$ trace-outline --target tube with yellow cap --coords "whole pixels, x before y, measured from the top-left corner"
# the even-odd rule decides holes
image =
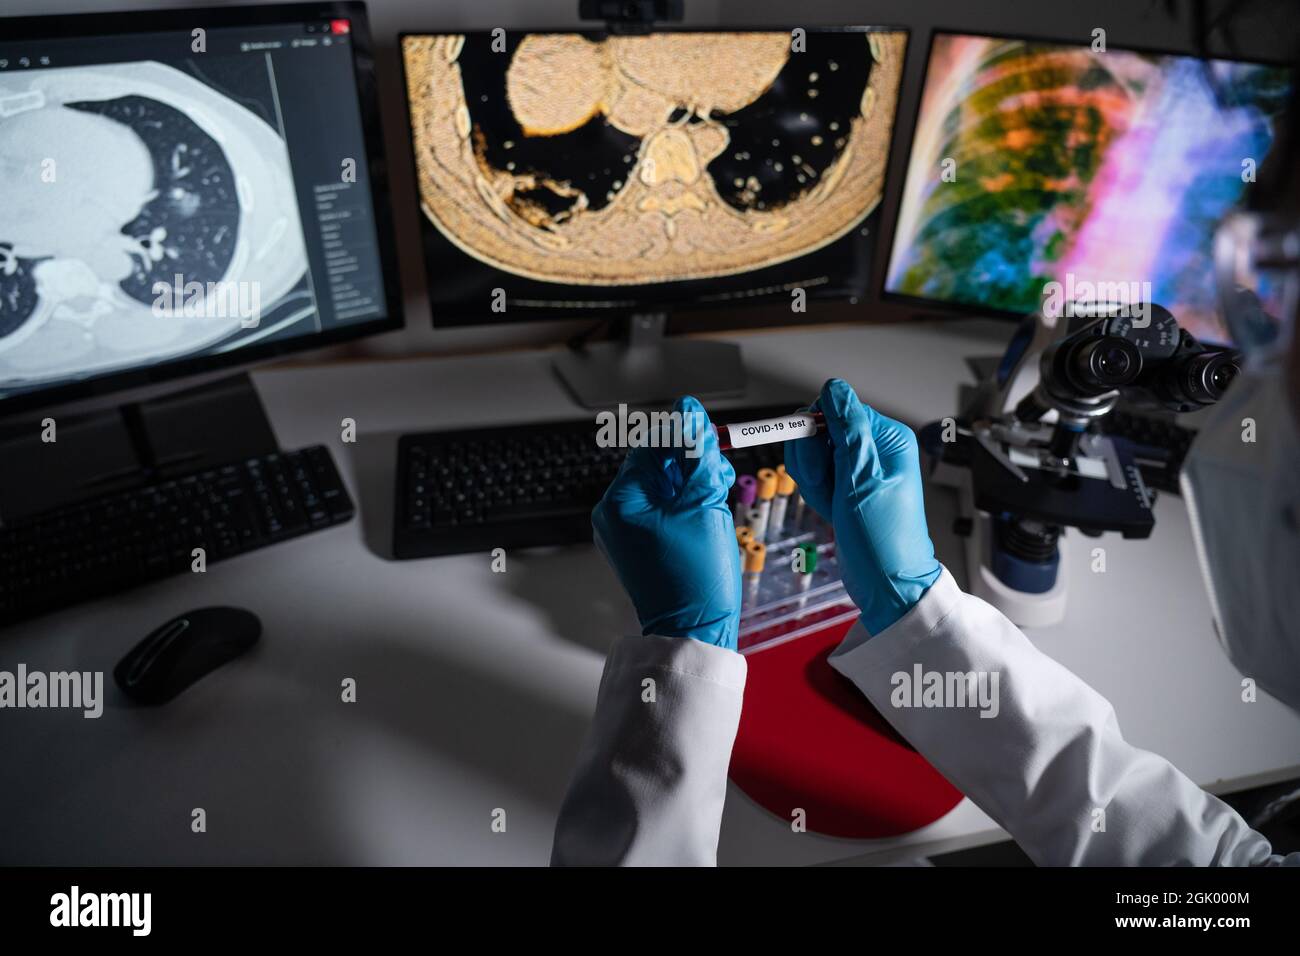
[[[756,475],[758,482],[756,507],[757,515],[752,525],[756,542],[766,542],[773,499],[775,498],[779,481],[777,471],[771,468],[761,468]]]
[[[736,527],[735,531],[738,547],[743,561],[747,544],[753,540],[753,534],[752,529],[748,525]]]
[[[751,539],[743,546],[743,571],[742,576],[744,584],[743,604],[752,605],[757,597],[759,584],[765,564],[766,546],[760,542]]]
[[[771,503],[768,525],[768,537],[774,540],[779,539],[785,526],[788,507],[791,497],[795,490],[796,485],[793,479],[788,473],[784,465],[779,465],[776,470],[777,478],[776,494]]]

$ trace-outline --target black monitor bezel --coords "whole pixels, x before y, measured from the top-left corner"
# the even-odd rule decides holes
[[[897,237],[899,216],[906,193],[909,171],[925,89],[928,82],[935,39],[941,36],[969,37],[1082,47],[1089,46],[1088,40],[996,32],[978,32],[952,27],[936,27],[931,30],[927,44],[924,69],[911,119],[911,134],[889,236],[877,291],[877,301],[924,309],[926,317],[978,317],[1017,322],[1025,319],[1025,314],[1017,311],[915,296],[888,290],[888,279]],[[1249,65],[1293,68],[1294,82],[1300,82],[1300,73],[1293,61],[1222,54],[1206,51],[1194,51],[1126,44],[1114,45],[1107,43],[1107,49],[1148,55],[1183,57],[1200,60],[1220,60]]]
[[[350,38],[369,173],[371,202],[374,215],[387,309],[384,317],[300,338],[255,345],[220,354],[164,361],[156,365],[111,372],[75,382],[0,396],[0,418],[18,411],[47,407],[193,376],[225,368],[254,364],[276,356],[318,349],[404,327],[403,299],[397,265],[395,234],[389,187],[390,180],[381,125],[373,43],[365,3],[358,0],[339,0],[335,2],[236,6],[187,9],[145,10],[111,14],[49,15],[0,19],[7,39],[39,39],[163,32],[180,29],[258,26],[314,20],[347,19],[352,23]]]
[[[456,310],[431,311],[431,324],[434,329],[443,329],[553,321],[564,318],[591,321],[614,320],[637,313],[719,312],[740,307],[735,299],[715,302],[684,299],[647,303],[632,309],[590,309],[538,308],[516,309],[508,313]],[[915,30],[910,26],[882,24],[861,25],[713,26],[676,24],[668,25],[656,22],[651,32],[684,34],[790,32],[797,28],[818,33],[902,33],[906,39],[899,90],[891,122],[890,148],[887,152],[881,198],[864,219],[877,212],[882,213],[890,186],[896,133],[905,86],[907,65],[912,55]],[[414,131],[410,121],[409,85],[403,49],[405,38],[490,33],[492,28],[425,30],[398,32],[396,53],[400,71],[403,114],[409,167],[417,208],[420,202]],[[512,27],[511,32],[531,34],[543,33],[566,34],[580,33],[622,35],[615,25],[596,22],[564,27],[544,26]],[[868,297],[873,289],[872,276],[867,274],[860,296],[842,295],[819,296],[810,292],[809,301],[848,302]],[[427,251],[424,247],[426,224],[423,211],[416,208],[421,246],[420,264],[428,282]],[[873,238],[872,268],[876,267],[884,234],[878,231]],[[769,300],[758,303],[759,307],[773,304]]]

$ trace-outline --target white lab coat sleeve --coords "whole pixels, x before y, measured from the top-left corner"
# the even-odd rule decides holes
[[[648,636],[623,638],[610,651],[600,684],[595,712],[557,822],[552,854],[552,865],[714,865],[727,782],[727,771],[740,717],[747,667],[740,653],[688,639]]]
[[[1039,865],[1244,865],[1300,863],[1300,853],[1283,858],[1229,806],[1201,789],[1166,760],[1126,743],[1110,703],[1070,671],[1037,649],[1016,626],[984,601],[962,592],[947,569],[906,616],[873,638],[858,623],[830,657],[830,663],[853,682],[885,717],[933,766],[998,823]],[[975,706],[917,707],[913,689],[918,665],[921,673],[986,675],[988,689],[997,674],[996,708]]]

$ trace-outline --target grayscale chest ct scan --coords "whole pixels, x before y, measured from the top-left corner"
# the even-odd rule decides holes
[[[0,401],[27,393],[92,383],[122,373],[349,329],[386,320],[383,275],[367,183],[360,105],[351,76],[350,31],[304,33],[302,24],[216,27],[196,37],[182,29],[143,34],[49,38],[33,60],[32,44],[0,37],[8,68],[0,73],[4,121],[0,256]],[[340,179],[339,165],[355,163],[355,180]]]
[[[971,4],[649,0],[239,2],[0,0],[0,875],[0,915],[15,935],[230,940],[370,942],[378,931],[448,925],[535,926],[555,868],[865,867],[817,886],[954,939],[995,911],[999,937],[1171,929],[1223,941],[1289,926],[1300,855],[1300,239],[1300,22],[1284,0]],[[628,919],[639,894],[608,884]]]

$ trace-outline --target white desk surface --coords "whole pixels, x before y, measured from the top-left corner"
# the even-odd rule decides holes
[[[636,630],[633,611],[600,556],[589,545],[509,554],[506,574],[492,574],[487,554],[402,562],[388,561],[396,437],[405,430],[583,417],[551,373],[545,353],[260,370],[254,377],[284,448],[329,444],[361,513],[353,522],[122,595],[20,625],[0,636],[0,669],[103,670],[107,703],[103,718],[91,721],[72,711],[0,710],[0,862],[65,864],[326,863],[366,864],[545,864],[555,817],[593,702],[605,652],[616,635]],[[1129,740],[1165,755],[1196,781],[1219,793],[1300,776],[1300,717],[1264,694],[1252,705],[1240,701],[1240,678],[1215,642],[1181,500],[1162,496],[1154,537],[1138,543],[1107,535],[1108,572],[1093,575],[1086,560],[1092,542],[1073,532],[1070,609],[1066,623],[1030,635],[1043,648],[1110,698]],[[844,377],[882,410],[915,425],[954,413],[957,386],[971,380],[964,358],[998,353],[1010,327],[967,321],[752,334],[741,338],[752,385],[744,403],[807,402],[830,374]],[[250,608],[264,621],[264,638],[255,650],[216,672],[161,709],[128,707],[111,682],[111,667],[145,634],[175,614],[218,602]],[[883,862],[1001,840],[1006,835],[967,800],[935,824],[899,840],[860,842],[796,833],[731,788],[718,855],[723,864]],[[941,558],[964,580],[964,562],[951,531],[951,503],[938,492],[930,502],[930,526]],[[341,681],[350,676],[358,682],[357,703],[340,701]],[[360,440],[341,444],[340,421],[355,418]],[[191,833],[191,810],[206,810],[207,833]],[[493,833],[490,824],[495,808],[506,810],[506,833]]]

